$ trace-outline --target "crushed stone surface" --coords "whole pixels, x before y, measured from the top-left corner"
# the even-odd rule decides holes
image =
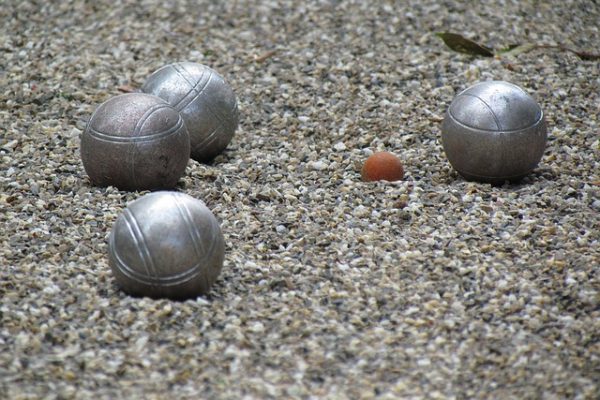
[[[498,49],[513,43],[562,44],[585,52],[600,52],[600,4],[587,0],[532,2],[486,1],[229,1],[61,1],[3,0],[0,5],[0,393],[2,399],[113,399],[120,398],[319,399],[400,398],[595,399],[600,391],[600,62],[581,60],[573,53],[544,48],[513,56],[478,58],[451,51],[434,33],[449,30]],[[182,302],[130,297],[119,289],[108,266],[107,237],[119,213],[142,194],[92,186],[79,159],[80,136],[94,108],[112,96],[139,89],[151,71],[178,60],[208,64],[225,77],[238,95],[241,123],[228,149],[208,165],[191,161],[177,189],[205,201],[220,222],[226,242],[225,267],[208,296]],[[490,79],[514,82],[533,96],[544,110],[548,125],[548,147],[538,167],[520,183],[499,186],[465,181],[449,166],[440,141],[441,120],[454,95],[472,84]],[[403,182],[361,182],[361,163],[376,150],[398,154],[406,169]]]

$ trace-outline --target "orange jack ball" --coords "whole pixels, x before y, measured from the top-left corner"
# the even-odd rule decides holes
[[[402,180],[404,176],[404,171],[403,166],[399,158],[393,154],[388,152],[379,152],[373,154],[367,159],[362,168],[361,173],[362,179],[365,181],[376,181],[380,180],[391,181],[395,181]]]

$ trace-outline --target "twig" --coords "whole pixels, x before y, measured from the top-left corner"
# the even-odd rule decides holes
[[[256,56],[254,57],[254,61],[257,63],[261,63],[265,61],[277,53],[277,50],[270,50],[268,51],[267,51],[258,56]]]

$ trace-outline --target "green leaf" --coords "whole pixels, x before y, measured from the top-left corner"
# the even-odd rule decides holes
[[[538,47],[537,46],[537,45],[530,43],[525,43],[527,44],[523,44],[514,46],[509,46],[505,49],[502,50],[501,53],[508,55],[514,56],[519,54],[528,52]]]
[[[505,47],[497,51],[498,54],[506,53],[518,48],[522,46],[521,44],[510,44]]]
[[[465,38],[458,34],[447,32],[436,33],[436,36],[440,37],[448,47],[455,51],[471,55],[477,56],[492,57],[494,56],[493,49],[487,47]]]

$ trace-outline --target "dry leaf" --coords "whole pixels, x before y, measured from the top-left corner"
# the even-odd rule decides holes
[[[492,49],[465,38],[458,34],[447,32],[443,32],[435,34],[443,40],[445,44],[453,50],[459,52],[471,55],[489,57],[493,57],[494,54]]]

